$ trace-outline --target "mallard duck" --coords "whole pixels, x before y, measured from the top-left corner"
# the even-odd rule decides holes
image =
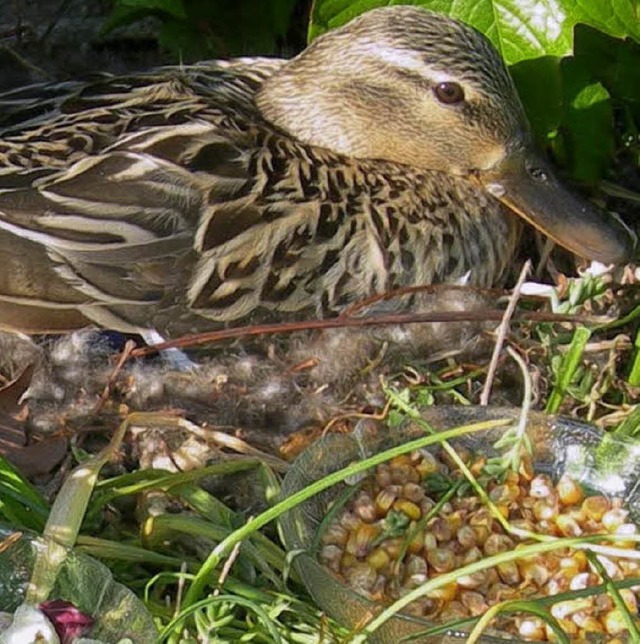
[[[417,7],[395,6],[371,11],[319,38],[293,60],[248,58],[158,69],[130,76],[97,75],[91,80],[28,87],[0,95],[0,326],[31,333],[65,331],[92,324],[125,332],[158,331],[166,337],[219,326],[277,319],[335,315],[353,302],[398,287],[464,279],[475,285],[494,285],[503,280],[514,254],[524,219],[576,254],[606,263],[623,262],[631,256],[634,241],[623,226],[564,189],[534,148],[525,114],[503,61],[488,39],[467,25]]]

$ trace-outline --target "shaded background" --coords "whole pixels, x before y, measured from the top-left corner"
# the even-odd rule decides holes
[[[183,4],[188,13],[181,17],[166,11],[158,11],[155,17],[149,9],[144,10],[145,19],[139,20],[141,10],[124,7],[115,8],[114,0],[1,0],[0,5],[0,90],[39,81],[61,80],[98,70],[122,72],[178,62],[192,62],[203,58],[259,54],[291,56],[304,47],[311,0],[186,0]],[[164,0],[161,4],[171,7],[171,0]]]

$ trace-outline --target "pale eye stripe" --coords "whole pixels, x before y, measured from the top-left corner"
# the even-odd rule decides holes
[[[444,82],[457,81],[456,77],[446,72],[432,68],[425,61],[423,57],[412,51],[386,47],[381,47],[372,43],[371,51],[373,55],[387,65],[391,65],[398,68],[412,71],[417,73],[427,80],[436,84]]]

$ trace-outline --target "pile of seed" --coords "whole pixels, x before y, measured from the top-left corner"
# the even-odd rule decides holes
[[[323,531],[319,557],[321,562],[351,588],[373,600],[390,603],[430,579],[490,556],[517,548],[519,544],[531,543],[506,534],[487,506],[465,485],[443,502],[443,492],[462,476],[447,457],[421,451],[397,457],[379,467],[359,484],[359,489]],[[555,485],[546,474],[534,474],[530,462],[523,460],[519,473],[511,472],[500,482],[484,482],[490,498],[512,527],[563,538],[592,534],[612,534],[611,540],[599,544],[635,551],[637,542],[624,538],[637,532],[619,501],[597,496],[586,497],[581,487],[565,475]],[[440,623],[482,615],[492,605],[510,599],[528,599],[579,590],[602,583],[602,579],[592,567],[584,550],[563,549],[510,562],[461,577],[408,605],[409,613]],[[555,602],[549,609],[572,641],[599,635],[609,643],[626,641],[628,633],[624,617],[607,593]],[[523,640],[555,640],[553,633],[543,620],[527,613],[500,617],[491,627],[505,630]],[[639,576],[640,560],[596,555],[612,581]],[[637,590],[620,589],[621,596],[632,616],[637,615]],[[482,480],[485,460],[462,454],[472,472]]]

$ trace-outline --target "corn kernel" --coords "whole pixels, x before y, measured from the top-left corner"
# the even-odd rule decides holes
[[[518,626],[518,634],[523,638],[527,640],[540,640],[545,639],[545,629],[543,620],[532,617],[528,617],[521,621]]]
[[[565,506],[572,505],[579,503],[583,500],[584,495],[581,487],[579,484],[566,474],[564,474],[557,483],[556,490],[560,503]]]
[[[612,507],[609,501],[606,497],[598,495],[596,496],[587,497],[582,504],[582,509],[587,517],[596,521],[600,521],[605,513]]]
[[[601,520],[604,527],[608,532],[615,533],[622,524],[626,523],[629,512],[620,508],[612,508],[612,509],[604,513]]]
[[[428,563],[433,567],[436,572],[441,573],[448,572],[454,569],[456,563],[454,554],[448,549],[439,547],[428,552],[426,556]]]
[[[450,602],[456,597],[457,593],[457,585],[454,581],[429,592],[425,596],[432,599],[441,600],[445,602]]]
[[[602,622],[606,633],[610,635],[617,635],[621,634],[627,630],[626,622],[620,610],[614,609],[603,617]]]
[[[396,495],[385,488],[380,491],[376,496],[375,501],[376,510],[378,517],[385,517],[391,508],[396,499]]]
[[[421,518],[421,511],[419,506],[412,502],[405,499],[397,499],[393,505],[393,509],[403,513],[412,520],[416,521]]]
[[[466,590],[460,593],[460,600],[462,604],[468,611],[471,616],[479,616],[488,610],[488,606],[484,597],[481,593],[468,590]]]
[[[402,488],[401,495],[406,499],[412,502],[417,504],[424,498],[425,494],[424,489],[420,485],[416,483],[411,482],[406,484]]]
[[[388,553],[385,549],[381,547],[377,547],[368,554],[366,558],[366,562],[375,570],[379,570],[389,565],[391,558]]]
[[[374,524],[363,523],[350,534],[345,547],[346,552],[357,557],[363,557],[367,555],[373,546],[374,541],[378,536],[380,532],[380,528]]]

